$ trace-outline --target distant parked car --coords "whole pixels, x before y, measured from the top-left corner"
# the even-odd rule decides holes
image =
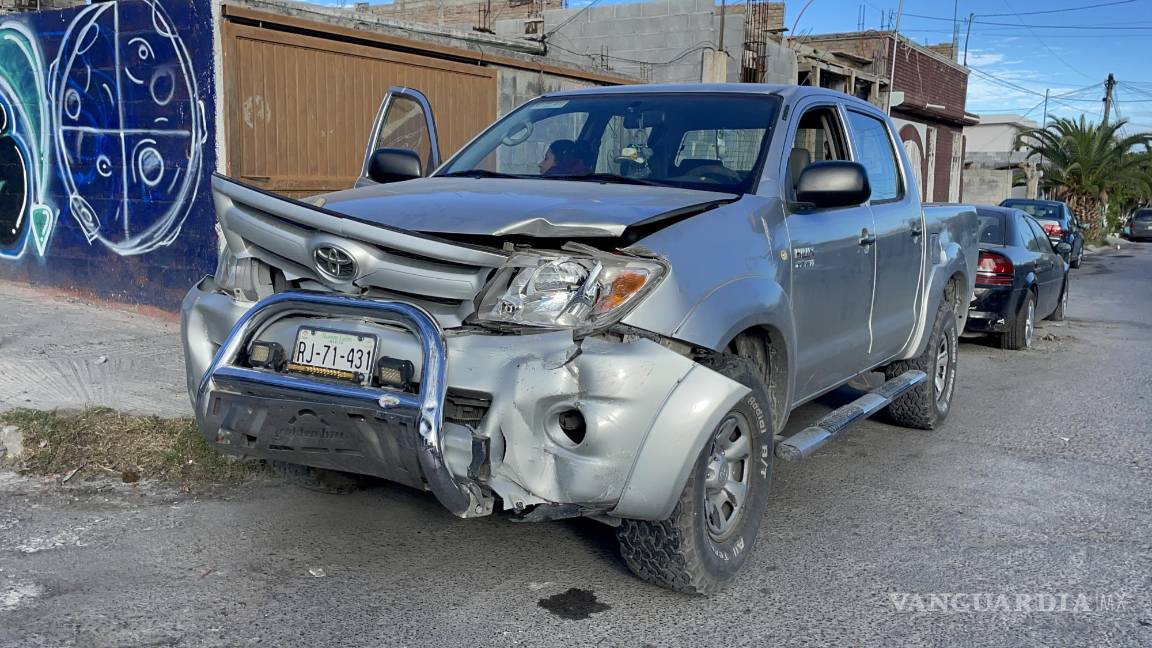
[[[1069,265],[1065,260],[1071,245],[1063,241],[1053,244],[1040,224],[1025,212],[1015,209],[989,206],[976,208],[980,225],[980,248],[975,295],[971,304],[966,329],[970,332],[998,334],[1002,349],[1025,349],[1032,345],[1036,319],[1042,317],[1056,321],[1064,320],[1069,294]]]
[[[1152,239],[1152,209],[1139,209],[1132,217],[1128,225],[1128,236],[1130,240],[1143,240]]]
[[[1084,242],[1083,229],[1075,215],[1066,203],[1058,201],[1031,199],[1006,199],[1001,202],[1000,206],[1022,210],[1037,220],[1054,244],[1062,241],[1069,244],[1071,251],[1064,257],[1069,260],[1071,268],[1080,268],[1084,253]]]

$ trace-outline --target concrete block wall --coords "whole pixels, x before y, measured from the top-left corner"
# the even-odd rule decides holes
[[[396,0],[388,4],[372,5],[362,11],[384,17],[396,18],[401,20],[461,29],[471,29],[480,25],[480,7],[487,6],[484,0]],[[502,19],[520,19],[529,17],[535,9],[537,5],[545,9],[562,7],[562,0],[538,0],[534,3],[528,2],[522,4],[508,0],[491,0],[491,17]]]
[[[719,8],[713,0],[655,0],[648,2],[627,3],[594,7],[590,9],[557,9],[544,12],[544,32],[560,28],[549,40],[549,57],[584,65],[605,65],[621,73],[642,77],[655,83],[699,82],[704,48],[718,47],[720,25]],[[744,18],[741,11],[729,11],[724,27],[724,48],[728,53],[728,81],[739,81],[744,32]],[[790,83],[795,79],[795,55],[787,48],[770,41],[769,82]],[[497,20],[495,30],[498,35],[517,36],[524,34],[523,20]],[[779,21],[783,23],[783,5],[779,5]]]
[[[124,301],[175,308],[186,289],[214,266],[216,249],[209,178],[215,168],[213,48],[214,24],[210,0],[124,0],[69,9],[3,16],[0,20],[0,233],[0,276],[76,290]]]
[[[970,167],[965,169],[962,178],[962,199],[965,203],[980,205],[996,205],[1003,200],[1014,196],[1013,181],[1013,169],[991,169]]]
[[[35,10],[47,10],[69,8],[87,4],[88,0],[0,0],[0,14],[20,12],[25,12]]]

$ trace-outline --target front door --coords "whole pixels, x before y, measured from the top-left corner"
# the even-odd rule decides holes
[[[372,154],[383,148],[399,148],[414,151],[420,156],[423,172],[427,176],[441,164],[441,155],[433,113],[429,101],[420,91],[410,88],[392,87],[384,97],[370,136],[360,177],[356,185],[376,184],[367,176]]]
[[[844,381],[862,371],[867,363],[870,340],[870,319],[874,274],[874,225],[870,209],[866,206],[794,212],[787,215],[787,226],[792,245],[790,257],[792,280],[791,294],[797,342],[797,400],[804,400]],[[790,145],[785,177],[788,181],[787,192],[794,192],[795,183],[804,167],[813,162],[848,159],[847,141],[839,110],[835,105],[815,105],[802,110],[789,135]]]

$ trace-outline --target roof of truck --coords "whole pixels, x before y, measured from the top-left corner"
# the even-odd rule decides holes
[[[687,93],[692,94],[715,94],[720,93],[743,94],[777,94],[787,99],[812,94],[844,94],[826,88],[780,84],[718,83],[692,83],[690,84],[643,84],[612,86],[602,86],[549,93],[546,97],[558,97],[588,95],[617,94]]]

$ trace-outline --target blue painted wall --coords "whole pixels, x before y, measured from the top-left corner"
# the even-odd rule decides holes
[[[216,252],[209,179],[215,167],[214,139],[213,28],[210,0],[122,0],[72,9],[0,17],[0,277],[53,285],[123,301],[175,309],[187,287],[214,268]]]

